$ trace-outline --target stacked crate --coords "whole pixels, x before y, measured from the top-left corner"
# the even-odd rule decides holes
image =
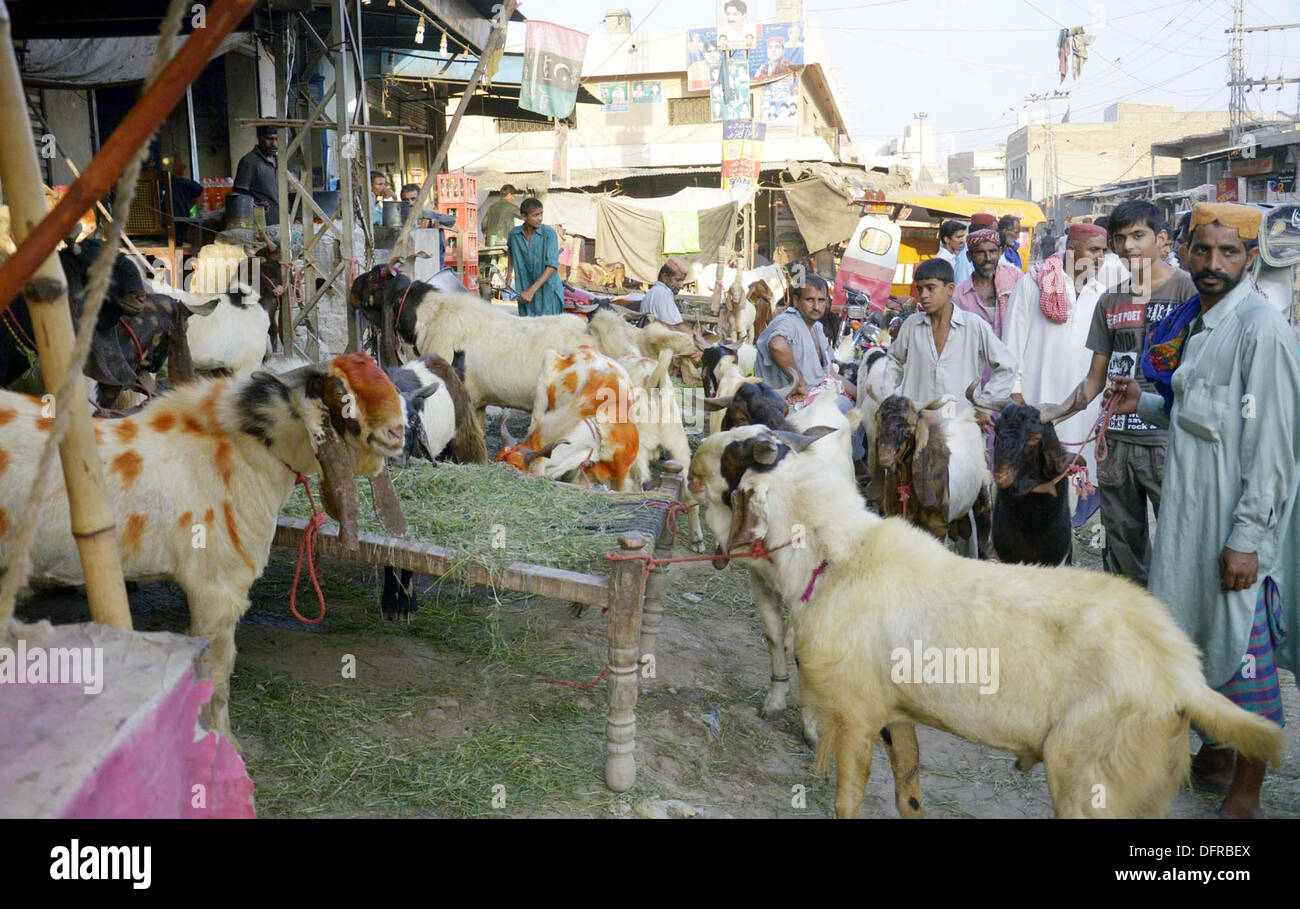
[[[455,236],[455,245],[448,243],[445,261],[446,266],[462,270],[464,283],[467,289],[477,292],[479,259],[478,254],[479,242],[478,195],[477,178],[461,173],[439,174],[437,178],[438,200],[438,209],[441,213],[454,215],[456,219]]]

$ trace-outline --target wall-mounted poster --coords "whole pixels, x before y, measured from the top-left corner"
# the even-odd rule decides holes
[[[778,130],[793,130],[798,125],[798,92],[796,76],[789,76],[767,84],[762,88],[761,121]]]
[[[598,84],[598,93],[606,113],[619,113],[628,111],[629,99],[629,86],[627,82],[613,82]]]
[[[709,91],[711,68],[719,65],[721,57],[717,45],[717,32],[715,28],[688,30],[687,65],[687,91]]]
[[[711,119],[715,122],[750,118],[750,96],[747,61],[742,57],[735,57],[726,60],[726,65],[713,68],[711,73],[712,81],[710,88],[711,106]]]
[[[751,84],[762,84],[791,74],[804,64],[803,32],[801,23],[767,23],[760,26],[760,33],[755,48],[749,52],[750,78]]]
[[[662,83],[658,81],[633,81],[631,85],[631,100],[632,104],[661,103],[663,100]]]
[[[718,0],[717,34],[719,46],[731,50],[753,48],[756,43],[758,32],[753,6],[756,0]]]

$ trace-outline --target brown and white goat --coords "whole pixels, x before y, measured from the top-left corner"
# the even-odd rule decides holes
[[[210,639],[200,667],[214,682],[209,725],[228,736],[229,681],[235,658],[235,626],[249,606],[248,591],[267,565],[278,512],[290,497],[297,477],[324,472],[323,498],[334,514],[356,503],[352,474],[374,476],[382,470],[386,457],[401,454],[404,428],[398,391],[366,354],[353,354],[279,375],[259,372],[239,380],[207,380],[185,385],[156,397],[132,418],[93,421],[108,494],[114,512],[123,569],[128,579],[171,579],[185,591],[191,615],[190,634]],[[0,463],[5,466],[0,491],[0,564],[9,565],[15,522],[25,519],[22,510],[52,420],[43,414],[40,399],[0,390]],[[85,583],[75,543],[69,531],[69,511],[61,470],[57,461],[49,479],[50,492],[35,519],[38,523],[31,553],[31,579],[71,585]]]
[[[957,405],[954,398],[947,394],[921,407],[900,394],[881,401],[876,412],[874,472],[868,487],[868,497],[879,503],[884,516],[900,515],[933,534],[939,540],[969,541],[972,533],[967,515],[974,515],[976,540],[981,557],[988,552],[993,482],[985,460],[985,441],[971,409]]]
[[[815,710],[819,732],[818,765],[836,761],[836,815],[858,817],[872,760],[871,740],[883,725],[918,722],[1015,755],[1022,771],[1043,760],[1054,810],[1059,817],[1141,817],[1162,815],[1189,770],[1188,723],[1254,760],[1278,761],[1283,740],[1280,727],[1240,708],[1206,685],[1197,650],[1162,603],[1123,577],[1078,569],[1003,564],[962,558],[904,521],[879,518],[856,500],[853,483],[838,472],[812,469],[815,458],[796,440],[740,429],[733,432],[735,484],[726,552],[745,552],[761,541],[769,550],[784,599],[804,601],[792,614],[802,699]],[[781,547],[798,527],[803,545]]]

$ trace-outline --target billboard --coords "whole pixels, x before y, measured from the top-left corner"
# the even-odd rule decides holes
[[[763,84],[792,74],[804,64],[803,26],[800,22],[762,23],[756,45],[748,54],[751,84]]]
[[[723,189],[757,189],[762,159],[762,147],[767,125],[749,120],[724,121],[723,128],[721,183]]]

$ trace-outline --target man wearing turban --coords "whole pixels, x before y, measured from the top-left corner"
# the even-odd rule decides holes
[[[1107,289],[1096,274],[1108,249],[1106,229],[1094,225],[1078,224],[1070,226],[1065,257],[1051,256],[1036,266],[1018,283],[1009,304],[1003,339],[1021,365],[1013,390],[1013,399],[1038,405],[1064,400],[1076,387],[1079,375],[1087,373],[1092,360],[1086,342],[1098,300]],[[1082,442],[1088,437],[1098,414],[1101,402],[1095,400],[1085,409],[1058,424],[1058,437],[1067,442]],[[1076,527],[1095,511],[1098,498],[1094,493],[1075,508]],[[1090,477],[1096,477],[1094,443],[1084,446],[1082,457]]]
[[[1249,205],[1197,204],[1192,212],[1187,264],[1198,293],[1149,330],[1142,367],[1158,391],[1143,393],[1136,379],[1115,379],[1108,397],[1119,397],[1118,413],[1137,413],[1143,420],[1170,429],[1162,502],[1150,570],[1149,591],[1162,600],[1201,652],[1205,681],[1239,706],[1280,724],[1284,721],[1277,667],[1300,670],[1300,515],[1295,507],[1300,473],[1300,368],[1293,331],[1278,310],[1247,279],[1255,258],[1262,213]],[[1193,775],[1205,786],[1228,792],[1219,815],[1237,818],[1263,816],[1258,804],[1266,765],[1215,745],[1203,732],[1204,746],[1192,762]]]

